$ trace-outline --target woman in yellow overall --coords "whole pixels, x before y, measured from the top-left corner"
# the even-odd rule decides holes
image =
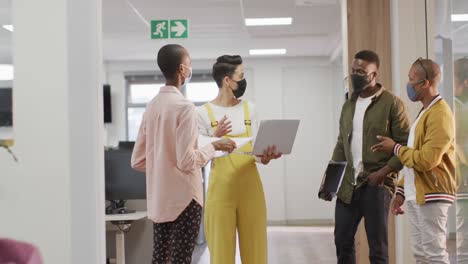
[[[267,264],[266,206],[262,183],[255,163],[260,162],[266,165],[273,159],[279,158],[282,154],[277,154],[274,147],[270,147],[259,157],[236,153],[223,157],[215,159],[212,163],[205,209],[205,230],[212,264],[234,264],[236,249],[236,230],[238,234],[241,259],[243,264]],[[236,138],[253,136],[256,128],[256,119],[254,107],[250,102],[238,99],[244,95],[247,86],[244,76],[244,70],[241,57],[224,55],[218,58],[213,67],[213,77],[219,88],[219,94],[215,100],[197,108],[200,130],[201,134],[207,136]],[[242,152],[252,152],[252,142],[235,151]]]

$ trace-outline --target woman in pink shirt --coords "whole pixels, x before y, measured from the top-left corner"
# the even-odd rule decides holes
[[[201,168],[214,157],[215,150],[231,152],[236,148],[235,143],[228,139],[219,140],[201,148],[198,147],[198,131],[197,116],[194,104],[186,99],[179,90],[188,83],[192,75],[191,60],[186,49],[178,45],[166,45],[159,50],[157,61],[160,69],[166,79],[166,86],[162,87],[159,94],[148,104],[142,122],[132,156],[132,167],[146,173],[147,183],[147,204],[148,216],[154,223],[154,246],[152,263],[157,264],[173,263],[178,264],[190,264],[201,219],[201,209],[203,205],[203,193],[201,173]]]

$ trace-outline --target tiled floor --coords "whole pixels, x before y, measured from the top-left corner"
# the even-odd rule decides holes
[[[335,250],[333,242],[333,227],[268,227],[268,236],[269,264],[309,264],[313,263],[328,264],[332,264],[336,263]],[[209,253],[206,245],[195,248],[192,264],[209,264]],[[239,253],[237,249],[236,260],[237,264],[241,264]]]
[[[268,227],[268,236],[269,264],[309,264],[313,263],[328,264],[336,264],[335,249],[333,239],[333,227]],[[207,245],[196,247],[192,264],[209,264],[210,257]],[[447,244],[450,257],[450,263],[456,264],[456,249],[454,240],[449,240]],[[237,248],[236,260],[236,264],[241,264],[239,251]]]

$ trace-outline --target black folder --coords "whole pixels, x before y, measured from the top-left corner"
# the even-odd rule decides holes
[[[320,199],[326,200],[330,200],[335,197],[338,191],[344,176],[345,170],[348,162],[340,162],[330,161],[324,174],[318,195]]]

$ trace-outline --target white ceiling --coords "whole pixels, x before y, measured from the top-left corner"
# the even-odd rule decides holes
[[[155,58],[158,49],[163,45],[169,43],[178,43],[187,47],[194,59],[211,59],[221,54],[238,54],[247,57],[249,49],[272,48],[284,48],[288,50],[287,56],[330,56],[340,44],[340,8],[338,0],[103,0],[103,47],[105,60],[151,60]],[[150,30],[147,24],[150,20],[167,19],[184,18],[189,19],[189,39],[176,41],[175,40],[163,41],[150,39]],[[289,26],[261,27],[245,27],[243,18],[273,17],[289,17],[293,17],[293,25]],[[468,23],[462,22],[455,22],[452,26],[456,33],[453,37],[454,41],[454,52],[468,54]],[[0,27],[0,63],[11,61],[11,33]],[[0,25],[11,24],[11,0],[0,0]],[[452,8],[454,13],[468,13],[468,0],[453,0]]]
[[[166,1],[158,0],[154,1],[146,0],[103,0],[103,13],[104,53],[107,60],[153,59],[158,49],[166,43],[179,43],[188,48],[193,58],[212,58],[222,54],[239,54],[247,57],[249,49],[270,48],[286,48],[289,56],[329,56],[338,45],[340,40],[340,8],[337,0],[320,0],[321,4],[313,6],[297,6],[294,0],[176,0]],[[189,39],[180,41],[165,41],[153,40],[149,38],[150,29],[146,23],[152,20],[167,19],[185,18],[189,20]],[[263,27],[244,27],[244,18],[258,18],[260,17],[293,17],[293,25],[289,26]]]
[[[262,0],[103,0],[103,50],[105,60],[149,60],[154,59],[159,48],[163,45],[169,43],[179,43],[188,48],[192,58],[197,59],[213,58],[222,54],[239,54],[247,57],[249,49],[278,48],[284,48],[288,50],[287,56],[330,56],[340,43],[340,9],[338,0],[297,0]],[[189,20],[189,39],[163,41],[150,39],[150,30],[147,24],[150,20],[167,19],[175,19],[180,18]],[[289,17],[293,17],[293,25],[289,26],[261,27],[245,27],[243,18],[275,17]],[[11,61],[11,33],[0,27],[0,61]],[[11,0],[0,0],[0,24],[11,24]]]

